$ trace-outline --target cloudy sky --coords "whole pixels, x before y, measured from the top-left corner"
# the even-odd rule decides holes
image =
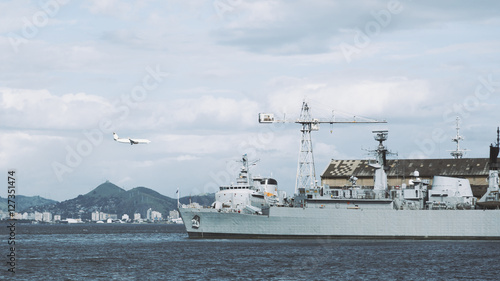
[[[371,130],[389,129],[388,147],[401,158],[449,158],[449,151],[455,148],[450,138],[455,134],[455,118],[459,115],[466,157],[487,157],[489,144],[495,140],[495,129],[499,125],[500,85],[500,1],[414,1],[254,0],[82,1],[60,0],[14,0],[0,2],[0,165],[5,174],[3,198],[6,194],[6,171],[17,169],[18,194],[37,195],[61,201],[86,193],[107,179],[127,190],[139,186],[146,186],[173,198],[178,187],[183,195],[214,192],[217,185],[232,182],[241,155],[247,152],[252,159],[261,159],[253,173],[276,177],[282,189],[293,193],[300,137],[299,125],[292,123],[299,116],[303,99],[309,103],[313,118],[360,116],[388,120],[387,124],[323,125],[313,136],[317,178],[332,159],[365,159],[371,157],[367,150],[376,147]],[[279,125],[259,124],[257,117],[260,112],[273,113],[292,122]],[[113,142],[113,130],[122,136],[151,139],[150,145],[130,145]]]

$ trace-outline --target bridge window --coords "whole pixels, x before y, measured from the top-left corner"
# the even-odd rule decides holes
[[[274,179],[270,178],[268,179],[267,180],[267,184],[273,185],[277,185],[277,181]]]

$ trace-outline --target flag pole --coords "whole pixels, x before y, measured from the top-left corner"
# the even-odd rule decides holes
[[[177,207],[178,209],[180,205],[179,200],[179,189],[178,187],[176,192],[177,194]]]

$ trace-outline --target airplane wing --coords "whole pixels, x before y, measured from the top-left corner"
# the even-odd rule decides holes
[[[118,138],[120,139],[115,139],[115,141],[122,143],[129,143],[129,140],[127,139],[120,138],[122,139]]]

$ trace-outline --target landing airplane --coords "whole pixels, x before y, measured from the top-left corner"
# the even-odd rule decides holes
[[[113,136],[115,141],[122,143],[130,143],[131,145],[136,144],[147,144],[151,142],[150,140],[144,139],[139,139],[123,138],[119,138],[117,134],[113,132]]]

